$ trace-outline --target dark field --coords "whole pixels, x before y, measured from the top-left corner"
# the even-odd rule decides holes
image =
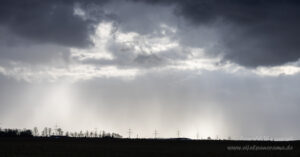
[[[202,156],[207,157],[226,157],[233,156],[238,157],[242,156],[271,157],[300,157],[299,145],[300,147],[300,141],[279,142],[281,141],[274,142],[270,141],[237,141],[215,140],[198,140],[164,139],[157,140],[145,139],[99,139],[77,138],[42,138],[36,137],[34,138],[0,138],[0,157],[48,157],[52,156],[59,157],[133,157],[152,157],[156,156],[171,157],[182,157],[193,156],[198,157]],[[229,150],[228,146],[239,146],[231,149],[241,149],[239,150]]]

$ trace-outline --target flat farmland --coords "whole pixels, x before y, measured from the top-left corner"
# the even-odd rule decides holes
[[[78,157],[159,157],[186,157],[190,156],[197,157],[203,156],[208,157],[238,157],[242,156],[271,157],[279,157],[283,156],[288,157],[300,157],[299,145],[300,147],[300,141],[255,141],[211,140],[199,140],[165,139],[112,139],[90,138],[66,138],[62,137],[58,138],[41,138],[37,137],[31,138],[18,138],[0,138],[0,156],[3,157]]]

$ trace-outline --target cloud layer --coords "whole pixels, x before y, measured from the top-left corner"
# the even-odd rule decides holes
[[[183,1],[172,0],[154,1],[147,1],[141,0],[118,2],[120,1],[82,1],[78,0],[64,1],[45,1],[41,2],[33,0],[24,2],[12,1],[1,1],[1,8],[0,25],[18,36],[38,42],[51,43],[65,46],[78,47],[85,47],[92,46],[93,42],[90,37],[94,34],[98,23],[102,20],[110,20],[115,22],[122,31],[133,31],[143,34],[155,31],[160,23],[164,23],[170,26],[181,29],[177,32],[185,32],[186,25],[193,25],[189,29],[201,29],[195,33],[196,37],[192,38],[185,37],[182,33],[178,36],[178,40],[183,44],[190,46],[198,45],[207,48],[209,44],[215,44],[206,51],[210,55],[222,54],[223,60],[233,62],[247,67],[268,66],[280,65],[298,60],[300,56],[298,52],[299,46],[299,22],[298,20],[300,15],[299,10],[300,4],[296,1],[282,1],[278,0],[272,1],[239,1],[235,0],[225,1],[206,0],[198,1],[193,0]],[[211,29],[216,33],[211,34],[201,34],[202,27]],[[183,18],[184,24],[178,23],[179,18]],[[210,41],[208,44],[203,41],[208,38]],[[210,40],[214,34],[218,37]],[[168,13],[172,13],[176,17],[173,17]]]
[[[223,49],[222,52],[216,52],[224,54],[224,60],[229,60],[244,66],[254,67],[259,66],[271,66],[283,64],[289,62],[297,61],[300,56],[299,49],[300,33],[298,28],[300,24],[299,20],[300,14],[299,10],[300,6],[299,2],[291,0],[285,1],[278,0],[272,1],[264,1],[260,0],[252,1],[245,1],[233,0],[227,1],[205,0],[198,1],[196,0],[178,1],[174,0],[158,1],[142,1],[144,2],[164,5],[175,4],[177,7],[175,14],[182,17],[196,27],[201,26],[215,27],[221,35],[221,39],[220,43]]]
[[[76,4],[81,5],[84,7],[88,7],[88,5],[100,5],[105,1],[97,1],[97,4],[92,1],[69,0],[71,1],[50,0],[42,1],[44,2],[33,0],[21,2],[15,0],[7,0],[1,1],[0,14],[0,25],[7,28],[12,31],[12,32],[25,38],[31,39],[38,42],[46,42],[69,46],[81,47],[85,47],[91,45],[92,43],[90,40],[90,35],[94,33],[95,28],[95,24],[105,16],[105,13],[98,12],[99,15],[97,17],[89,18],[84,19],[77,14],[74,14]]]

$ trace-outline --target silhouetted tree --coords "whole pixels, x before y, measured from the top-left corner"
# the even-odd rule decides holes
[[[86,138],[89,137],[89,131],[87,131],[86,130],[85,135]]]
[[[47,132],[48,130],[47,135],[50,136],[52,135],[52,130],[53,129],[49,128],[48,127]]]
[[[122,136],[116,133],[111,133],[103,131],[98,133],[96,132],[98,131],[90,131],[88,130],[83,133],[83,131],[78,132],[80,133],[66,131],[64,135],[64,131],[60,128],[56,128],[54,133],[53,133],[51,128],[50,127],[46,127],[39,133],[38,129],[39,128],[35,127],[31,130],[25,129],[22,130],[18,129],[0,129],[0,137],[29,137],[38,136],[49,137],[54,135],[58,136],[62,136],[78,138],[100,138],[98,137],[105,138],[122,138]]]
[[[65,134],[66,137],[69,137],[69,133],[68,130]]]
[[[106,135],[104,134],[106,134],[104,130],[103,129],[101,137],[105,137]]]
[[[83,131],[80,131],[79,133],[79,137],[84,137]]]
[[[63,136],[63,130],[61,128],[57,128],[56,130],[57,134],[55,135],[62,136]]]
[[[22,131],[20,131],[19,135],[22,137],[33,137],[32,131],[30,130],[25,129]]]
[[[78,137],[78,133],[76,131],[74,134],[74,137]]]
[[[38,128],[36,127],[34,127],[33,130],[33,135],[35,136],[39,136]]]
[[[47,137],[47,131],[48,133],[46,126],[42,131],[41,135],[45,137],[46,135]]]
[[[5,130],[1,130],[0,133],[0,137],[32,137],[33,135],[32,136],[32,132],[31,130],[23,129],[25,130],[11,129],[3,129]]]
[[[122,138],[122,136],[116,133],[112,133],[112,137],[115,138]]]

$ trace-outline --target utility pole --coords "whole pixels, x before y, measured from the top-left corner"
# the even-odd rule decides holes
[[[178,129],[177,133],[177,137],[180,138],[180,131]]]
[[[155,128],[154,135],[155,140],[156,139],[158,134],[157,130]]]
[[[131,138],[131,134],[132,132],[130,128],[129,127],[128,134],[128,138]]]

